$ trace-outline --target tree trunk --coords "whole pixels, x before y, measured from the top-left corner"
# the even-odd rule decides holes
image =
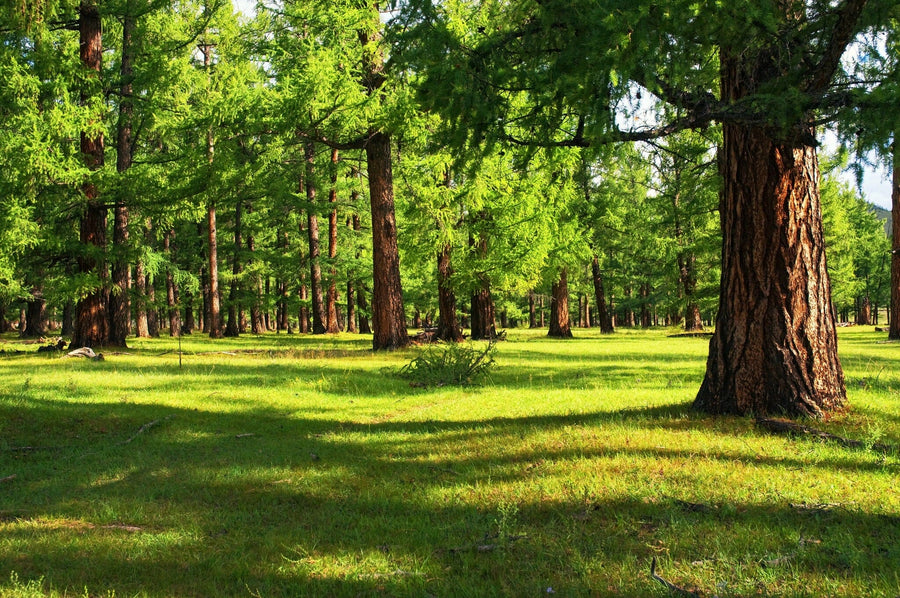
[[[356,315],[355,294],[356,292],[354,288],[352,278],[347,281],[346,295],[347,299],[347,324],[346,329],[348,333],[358,333],[358,328],[356,322]]]
[[[189,291],[185,289],[182,295],[182,301],[184,308],[184,313],[181,326],[181,335],[191,335],[196,325],[194,313],[194,295]]]
[[[573,338],[569,321],[569,306],[567,276],[567,268],[563,268],[560,273],[558,281],[553,283],[550,311],[550,318],[548,336],[556,338]]]
[[[261,275],[256,268],[251,268],[254,297],[250,310],[250,325],[251,333],[257,335],[262,334],[265,330],[265,325],[263,317],[263,303],[264,299],[263,290],[262,279]],[[256,249],[254,236],[250,233],[247,240],[247,246],[250,257],[248,261],[248,265],[252,264],[255,260],[255,253]],[[248,212],[252,211],[248,205]]]
[[[614,328],[609,313],[606,301],[602,275],[599,264],[599,260],[598,256],[594,256],[592,262],[592,279],[594,290],[596,305],[596,316],[602,333],[609,334],[614,332]],[[612,296],[609,300],[612,301]]]
[[[234,249],[232,267],[232,278],[229,289],[229,297],[228,318],[224,334],[227,337],[237,337],[240,333],[239,300],[239,281],[242,270],[241,261],[242,243],[242,205],[238,200],[235,210],[234,235]]]
[[[306,144],[305,149],[306,167],[304,184],[309,205],[307,212],[307,226],[309,249],[310,281],[310,287],[312,315],[312,334],[322,334],[326,333],[327,316],[324,303],[320,257],[320,244],[318,220],[315,207],[316,203],[315,164],[315,148],[311,142]]]
[[[539,325],[541,328],[545,326],[544,297],[542,294],[539,298]]]
[[[900,340],[900,136],[895,132],[893,146],[892,202],[892,243],[891,266],[891,296],[889,318],[889,339]]]
[[[178,295],[177,288],[174,277],[174,270],[175,266],[174,251],[170,243],[174,237],[175,233],[174,229],[170,229],[164,238],[163,244],[163,248],[169,262],[166,269],[167,309],[169,324],[169,336],[177,336],[180,326],[178,307]]]
[[[148,335],[153,338],[159,337],[159,323],[158,312],[156,304],[156,295],[154,282],[151,275],[147,274],[145,281],[147,302],[149,307],[147,311],[147,317]]]
[[[649,328],[652,324],[652,314],[650,308],[649,296],[650,296],[650,284],[645,282],[640,285],[641,309],[641,326],[644,328]]]
[[[438,302],[439,311],[437,331],[435,335],[435,339],[451,342],[458,342],[464,339],[460,327],[457,314],[456,296],[450,284],[450,279],[453,273],[450,244],[445,244],[437,256]]]
[[[73,301],[70,300],[65,302],[63,307],[62,318],[61,336],[65,337],[69,337],[73,334],[74,328],[74,323],[75,305]],[[8,329],[2,332],[9,332],[9,327]]]
[[[130,267],[126,252],[129,236],[128,228],[129,212],[124,195],[124,189],[120,186],[114,209],[114,230],[113,235],[114,257],[112,269],[112,286],[109,305],[110,319],[110,335],[109,344],[126,348],[126,338],[130,331],[129,279]],[[133,161],[132,143],[133,119],[133,106],[132,89],[134,50],[132,41],[135,27],[135,17],[127,13],[123,19],[123,27],[120,72],[120,96],[116,148],[117,158],[116,167],[119,174],[125,173],[131,166]],[[126,14],[130,7],[126,3]]]
[[[26,309],[25,326],[20,329],[20,337],[38,338],[44,336],[47,331],[49,323],[46,307],[46,301],[44,298],[42,289],[39,285],[32,288],[32,294],[31,299],[26,302]]]
[[[76,348],[84,346],[97,348],[109,342],[108,293],[108,271],[103,259],[96,257],[98,253],[105,252],[107,244],[107,208],[101,200],[97,185],[90,180],[81,185],[87,201],[80,223],[80,242],[85,252],[78,258],[80,273],[93,274],[98,278],[97,287],[79,301],[71,347]],[[86,79],[85,85],[96,88],[91,91],[83,90],[81,100],[86,104],[90,97],[102,91],[99,84],[102,52],[102,31],[100,13],[94,0],[81,0],[79,26],[81,63],[90,74]],[[89,170],[95,171],[101,168],[104,162],[104,139],[102,133],[96,133],[96,138],[86,131],[81,133],[81,152]]]
[[[471,340],[491,340],[497,337],[495,325],[495,309],[488,282],[483,279],[481,289],[473,293],[471,301]]]
[[[372,134],[366,146],[366,151],[372,220],[373,258],[373,287],[372,310],[374,332],[373,350],[390,350],[404,347],[409,344],[403,303],[394,204],[391,146],[390,136],[378,131]]]
[[[634,310],[631,308],[632,290],[631,284],[624,288],[625,303],[624,306],[625,326],[630,327],[634,327],[636,323]]]
[[[818,160],[815,148],[774,138],[773,130],[745,124],[725,124],[720,169],[724,183],[720,206],[723,235],[720,303],[704,381],[693,405],[704,412],[765,415],[779,413],[817,417],[846,406],[843,372],[839,361],[830,284],[827,274],[820,205]],[[722,95],[731,101],[742,98],[771,65],[767,60],[729,56],[722,51]]]
[[[331,159],[332,166],[331,181],[331,188],[329,192],[329,202],[332,207],[329,213],[329,238],[328,255],[330,264],[329,275],[329,284],[326,296],[326,333],[340,333],[341,329],[338,321],[337,304],[338,299],[337,286],[337,274],[335,262],[337,255],[337,191],[336,187],[337,181],[338,150],[332,150]]]
[[[537,328],[538,326],[536,315],[535,294],[534,290],[530,290],[528,294],[529,316],[529,328],[532,329]]]

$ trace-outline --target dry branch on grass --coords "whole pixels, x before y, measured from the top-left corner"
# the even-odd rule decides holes
[[[651,563],[650,574],[652,579],[658,582],[665,587],[671,592],[676,595],[697,597],[702,596],[702,593],[692,590],[685,589],[670,582],[661,576],[656,571],[656,557],[653,557]],[[717,598],[715,595],[710,598]]]
[[[126,440],[119,443],[119,445],[125,445],[130,443],[136,438],[143,433],[156,426],[172,418],[174,416],[170,415],[163,418],[152,421],[145,424],[132,436]]]
[[[834,442],[850,448],[866,448],[885,453],[894,451],[896,447],[881,443],[868,444],[858,440],[853,440],[788,420],[782,419],[758,417],[756,421],[757,426],[776,434],[782,434],[794,436],[811,436],[826,441]]]

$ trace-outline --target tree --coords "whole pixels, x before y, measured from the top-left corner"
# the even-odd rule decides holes
[[[455,142],[469,147],[502,142],[535,146],[590,147],[612,142],[654,139],[681,130],[722,123],[724,138],[719,160],[722,183],[720,210],[723,239],[721,288],[718,314],[704,381],[694,402],[698,409],[712,413],[786,413],[819,416],[845,407],[846,394],[839,360],[821,227],[815,124],[836,116],[838,107],[849,100],[846,85],[834,85],[845,49],[865,26],[884,26],[877,16],[892,3],[875,0],[844,0],[840,2],[734,2],[717,6],[685,1],[663,5],[641,1],[618,7],[613,20],[605,3],[552,1],[538,3],[501,2],[446,4],[418,3],[402,24],[407,27],[403,51],[405,63],[428,73],[420,87],[422,102],[446,115]],[[625,130],[618,125],[634,114],[644,92],[673,108],[659,120]]]

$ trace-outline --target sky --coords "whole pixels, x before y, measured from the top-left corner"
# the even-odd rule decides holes
[[[864,173],[862,185],[860,190],[867,201],[887,210],[891,210],[891,189],[890,174],[882,169],[867,168]],[[249,17],[255,15],[256,0],[232,0],[236,12],[240,12]],[[856,187],[855,177],[850,173],[845,173],[842,177],[849,185]]]

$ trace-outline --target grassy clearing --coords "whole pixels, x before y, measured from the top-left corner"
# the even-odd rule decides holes
[[[706,339],[666,337],[665,331],[621,332],[611,339],[580,330],[575,341],[548,341],[541,332],[512,331],[485,383],[472,387],[411,388],[408,381],[384,373],[411,361],[415,351],[371,355],[367,338],[343,335],[326,338],[266,335],[214,343],[198,336],[184,338],[182,368],[173,339],[132,341],[133,349],[99,363],[32,354],[0,357],[0,596],[518,596],[665,596],[668,592],[649,578],[650,559],[657,556],[661,574],[678,585],[724,596],[897,596],[900,592],[900,457],[760,433],[749,419],[700,417],[689,409],[705,368]],[[900,445],[900,345],[883,343],[870,327],[841,330],[841,348],[853,411],[814,425],[851,438]]]

